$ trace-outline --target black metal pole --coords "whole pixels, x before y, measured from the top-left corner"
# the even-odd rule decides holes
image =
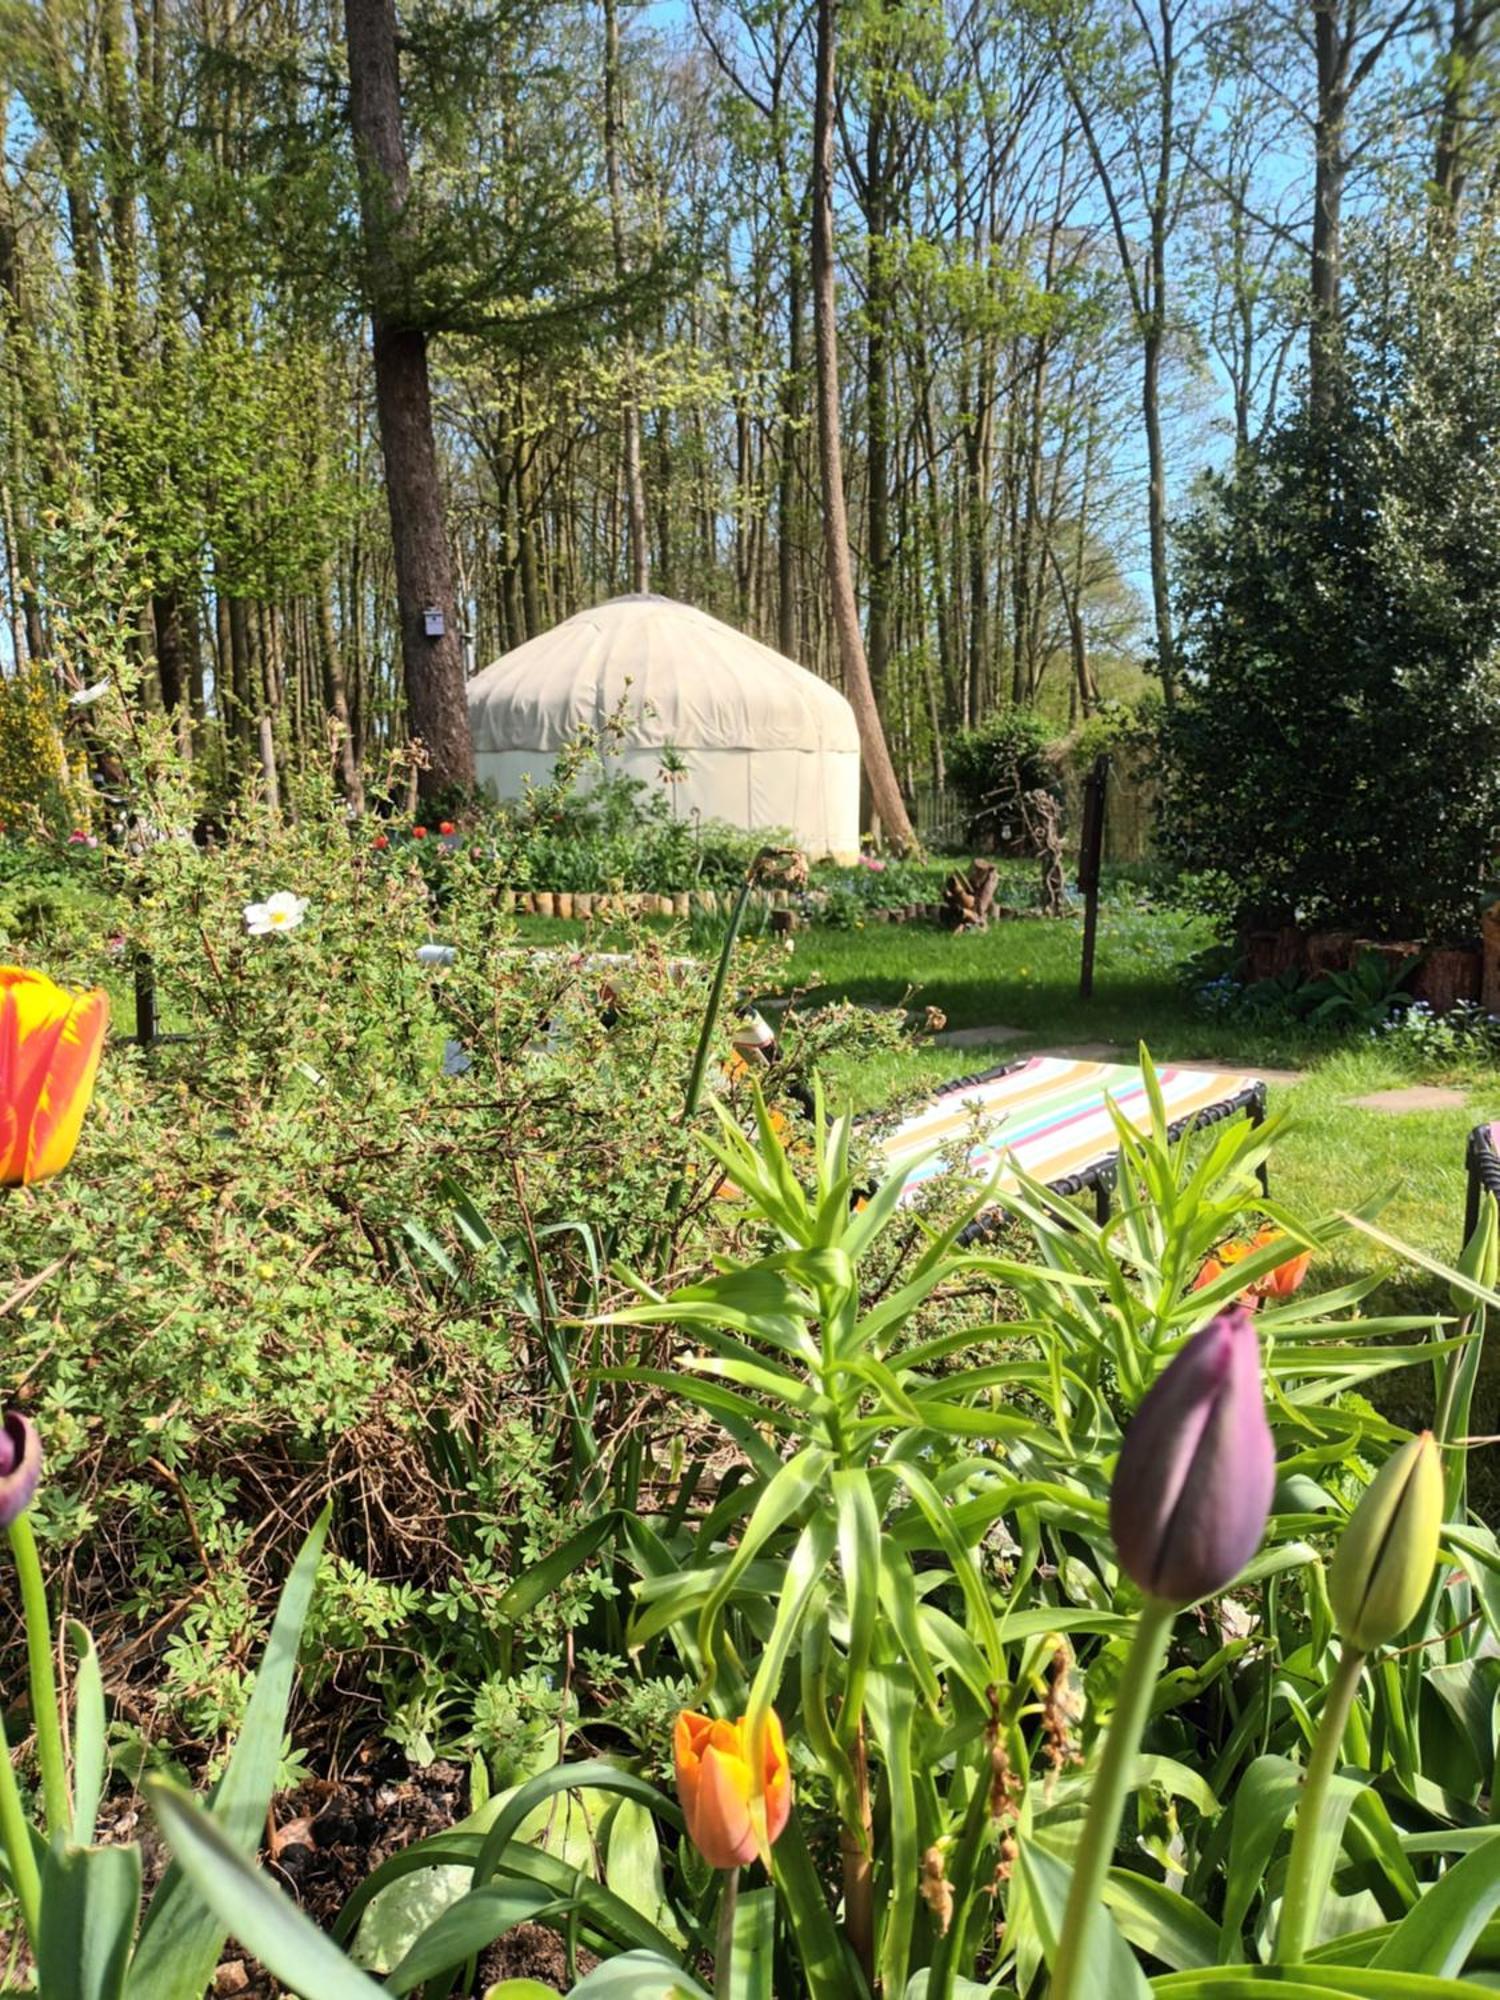
[[[1107,784],[1109,765],[1108,755],[1100,754],[1083,786],[1083,804],[1078,875],[1085,901],[1083,937],[1078,996],[1085,1001],[1092,998]]]
[[[158,1037],[158,1022],[154,966],[149,954],[139,953],[135,959],[134,978],[137,1046],[150,1049]]]

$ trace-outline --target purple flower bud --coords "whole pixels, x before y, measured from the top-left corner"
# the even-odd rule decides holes
[[[1252,1315],[1234,1304],[1192,1337],[1150,1390],[1128,1426],[1111,1489],[1111,1527],[1121,1565],[1143,1592],[1168,1604],[1186,1604],[1224,1589],[1257,1551],[1264,1533],[1275,1484],[1275,1451],[1264,1408],[1258,1340]]]
[[[5,1413],[0,1425],[0,1527],[8,1527],[31,1501],[39,1481],[42,1465],[42,1454],[39,1434],[30,1419],[14,1410]]]

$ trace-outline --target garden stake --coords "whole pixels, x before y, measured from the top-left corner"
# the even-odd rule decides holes
[[[1050,2000],[1101,2000],[1088,1986],[1088,1945],[1103,1893],[1138,1750],[1178,1606],[1149,1598],[1138,1615],[1074,1864],[1049,1992]]]

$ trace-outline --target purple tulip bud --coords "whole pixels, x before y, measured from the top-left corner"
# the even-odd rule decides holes
[[[33,1423],[20,1412],[7,1411],[0,1425],[0,1527],[8,1527],[29,1504],[38,1485],[42,1466],[42,1454],[39,1434]]]
[[[1191,1338],[1149,1391],[1128,1427],[1111,1489],[1111,1527],[1121,1565],[1145,1594],[1170,1604],[1186,1604],[1224,1589],[1257,1551],[1264,1533],[1275,1484],[1275,1451],[1264,1408],[1257,1332],[1251,1314],[1234,1304]]]

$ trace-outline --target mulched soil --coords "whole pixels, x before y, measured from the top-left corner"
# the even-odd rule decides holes
[[[260,1862],[314,1921],[329,1929],[349,1895],[386,1858],[414,1841],[445,1830],[468,1815],[468,1773],[463,1767],[441,1761],[414,1773],[388,1745],[367,1745],[352,1770],[337,1780],[311,1779],[274,1800]],[[483,1956],[473,1994],[482,1995],[492,1983],[507,1977],[531,1977],[565,1990],[569,1982],[562,1940],[538,1925],[518,1926]],[[139,1842],[148,1893],[165,1870],[167,1856],[139,1799],[131,1795],[110,1800],[100,1814],[99,1840]],[[262,1968],[230,1944],[218,1969],[213,1992],[227,2000],[282,2000],[284,1990]],[[586,1970],[596,1961],[581,1950],[578,1969]]]

